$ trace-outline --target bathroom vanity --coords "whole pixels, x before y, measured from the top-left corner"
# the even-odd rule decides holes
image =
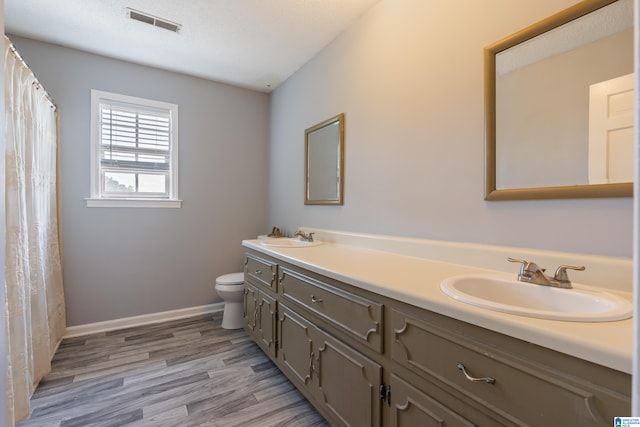
[[[332,425],[381,426],[473,425],[590,426],[611,425],[613,416],[630,416],[631,372],[631,320],[593,323],[544,320],[499,313],[463,304],[444,295],[439,288],[440,281],[452,275],[486,271],[477,267],[334,242],[307,248],[272,247],[257,240],[243,242],[245,253],[245,329],[270,358]],[[331,234],[319,232],[326,240],[335,240]]]

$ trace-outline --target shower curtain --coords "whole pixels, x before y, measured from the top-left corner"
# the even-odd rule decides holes
[[[6,289],[5,316],[7,343],[7,426],[12,426],[29,416],[29,400],[39,380],[50,371],[52,356],[65,330],[65,310],[58,230],[57,193],[57,123],[56,108],[33,74],[5,36],[6,171],[6,235],[5,284]]]

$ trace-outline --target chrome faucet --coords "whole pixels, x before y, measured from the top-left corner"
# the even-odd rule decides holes
[[[313,234],[316,234],[313,232],[309,232],[308,234],[301,230],[297,230],[294,234],[294,237],[298,236],[302,241],[313,242]]]
[[[535,284],[568,289],[572,288],[572,285],[570,281],[566,270],[569,269],[581,271],[585,270],[585,266],[576,266],[562,265],[557,268],[553,277],[549,277],[543,273],[547,270],[538,267],[535,263],[523,260],[509,258],[506,259],[510,262],[522,263],[518,277],[518,281]]]

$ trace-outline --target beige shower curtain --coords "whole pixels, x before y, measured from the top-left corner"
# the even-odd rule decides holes
[[[6,176],[6,274],[5,278],[6,294],[5,310],[7,334],[7,425],[12,426],[29,416],[29,400],[38,382],[51,368],[50,360],[65,329],[65,313],[58,231],[57,206],[57,125],[56,108],[29,69],[14,50],[5,35]]]

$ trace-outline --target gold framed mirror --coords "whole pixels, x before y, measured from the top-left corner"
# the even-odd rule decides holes
[[[341,113],[305,130],[305,205],[343,205],[344,181],[344,124],[345,114]]]
[[[633,193],[634,78],[633,73],[633,0],[586,0],[486,47],[485,51],[486,173],[485,200],[512,200],[611,197],[631,197]],[[599,106],[613,104],[625,117],[625,126],[611,130],[599,117],[610,113]],[[604,93],[602,88],[623,78],[626,83],[625,90],[613,101],[601,102],[612,93]]]

